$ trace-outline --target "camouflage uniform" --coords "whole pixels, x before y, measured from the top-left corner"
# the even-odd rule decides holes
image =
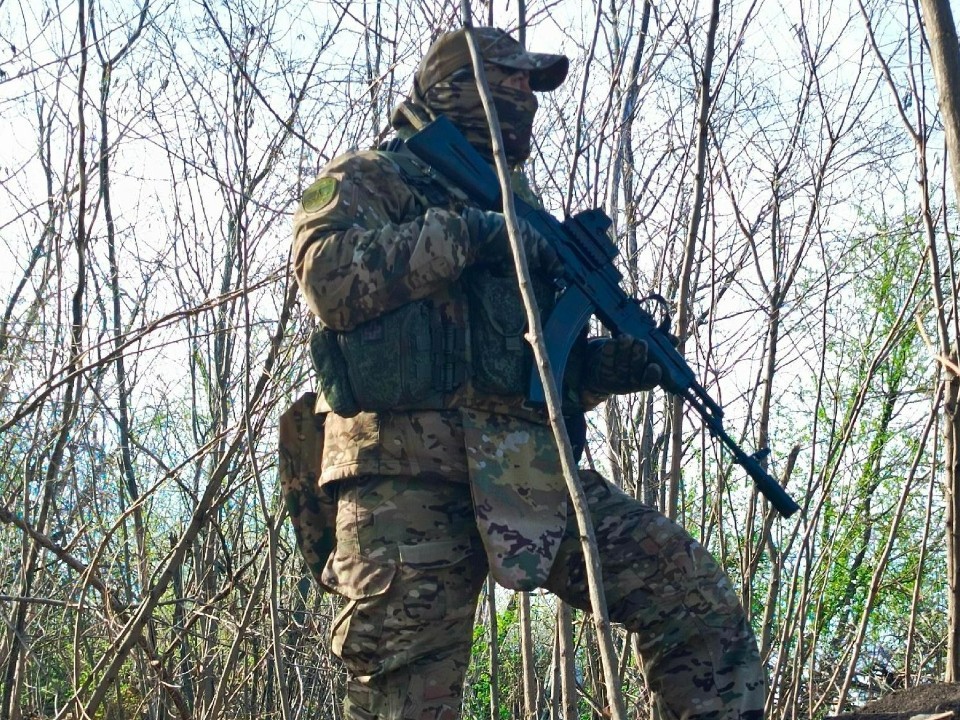
[[[333,628],[333,649],[351,671],[345,708],[346,718],[454,719],[458,717],[478,595],[488,569],[502,585],[516,589],[547,588],[574,606],[590,609],[578,530],[567,503],[558,457],[543,411],[526,405],[522,395],[496,395],[479,386],[473,369],[455,387],[438,391],[420,405],[345,417],[329,411],[322,394],[317,405],[326,415],[321,429],[303,409],[313,396],[302,398],[280,424],[289,444],[298,440],[310,449],[282,452],[281,472],[302,550],[321,584],[348,599]],[[483,268],[463,213],[463,199],[435,188],[414,161],[387,151],[354,152],[334,160],[304,194],[294,220],[294,270],[305,301],[327,329],[348,332],[425,299],[446,328],[463,332],[469,346],[474,319],[467,297],[471,277]],[[645,672],[666,716],[682,718],[761,718],[766,685],[754,638],[730,583],[710,555],[679,526],[614,487],[593,471],[581,471],[597,536],[610,617],[639,635]],[[485,61],[530,70],[533,90],[553,90],[566,75],[565,57],[527,55],[500,31],[480,28]],[[423,107],[430,92],[463,63],[462,32],[444,35],[421,64],[408,114]],[[576,382],[584,375],[575,361],[567,372],[566,400],[589,406],[603,389]],[[511,54],[493,49],[489,45],[504,41]],[[305,530],[304,525],[328,523],[324,530]],[[323,501],[301,499],[312,492]]]

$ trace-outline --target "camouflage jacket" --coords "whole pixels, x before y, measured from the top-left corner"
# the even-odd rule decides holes
[[[542,409],[529,407],[522,396],[490,396],[477,391],[468,379],[447,401],[445,409],[376,413],[362,412],[350,419],[331,413],[325,419],[320,484],[363,475],[432,475],[453,482],[469,482],[495,576],[505,586],[531,588],[544,580],[564,526],[566,511],[565,487],[553,438]],[[304,194],[294,217],[293,264],[297,281],[308,306],[325,326],[342,332],[413,301],[428,297],[451,323],[465,323],[461,277],[469,264],[469,236],[459,213],[462,202],[393,153],[368,151],[345,154],[329,164]]]

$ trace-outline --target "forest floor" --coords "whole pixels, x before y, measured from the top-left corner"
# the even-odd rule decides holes
[[[830,718],[829,720],[907,720],[918,716],[927,720],[960,720],[960,683],[924,685],[896,691],[878,700],[869,703],[859,710]]]

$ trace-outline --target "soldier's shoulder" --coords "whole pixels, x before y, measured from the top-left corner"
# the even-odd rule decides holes
[[[344,178],[357,178],[381,175],[396,175],[400,172],[397,163],[390,153],[375,149],[351,151],[338,156],[320,170],[318,177],[331,176],[338,176]]]
[[[376,150],[347,152],[335,158],[321,169],[315,180],[302,192],[300,208],[295,216],[295,224],[301,218],[326,217],[331,227],[349,227],[357,222],[362,205],[372,203],[379,205],[388,198],[406,198],[409,194],[406,178],[393,161]],[[376,216],[377,212],[371,212],[370,217]]]

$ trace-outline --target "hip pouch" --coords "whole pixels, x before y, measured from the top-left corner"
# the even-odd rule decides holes
[[[354,417],[360,410],[350,385],[346,362],[338,343],[338,333],[322,326],[314,332],[310,340],[310,352],[319,386],[318,393],[325,403],[329,410],[343,417]]]
[[[443,326],[428,300],[420,300],[409,303],[346,332],[337,332],[325,328],[317,331],[311,340],[311,353],[322,391],[333,412],[345,417],[351,417],[361,411],[379,412],[407,408],[416,408],[434,404],[439,393],[452,391],[463,377],[462,341],[458,342],[455,334]],[[450,370],[455,364],[457,372]]]
[[[470,317],[472,381],[476,389],[485,393],[497,395],[523,395],[527,393],[533,362],[533,352],[523,336],[527,329],[526,315],[517,279],[512,272],[505,275],[495,273],[488,267],[477,267],[464,274]],[[534,277],[532,284],[542,319],[545,320],[555,303],[553,290],[549,283]]]

